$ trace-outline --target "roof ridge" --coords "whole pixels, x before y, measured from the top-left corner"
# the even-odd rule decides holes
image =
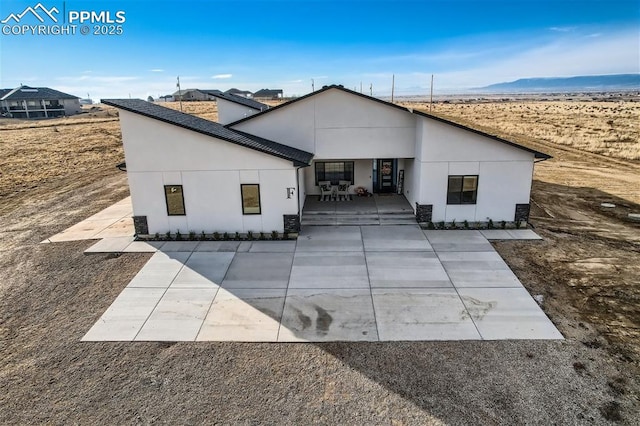
[[[230,127],[255,118],[275,110],[283,108],[303,100],[327,91],[331,89],[336,89],[354,95],[398,109],[409,112],[411,112],[408,108],[371,96],[348,89],[341,85],[332,84],[334,85],[326,85],[319,89],[302,96],[267,109],[258,113],[227,124],[226,127],[230,128]]]

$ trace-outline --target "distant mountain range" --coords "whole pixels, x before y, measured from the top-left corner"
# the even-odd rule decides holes
[[[604,91],[627,90],[640,90],[640,74],[616,74],[612,75],[579,76],[571,77],[531,78],[521,79],[510,82],[499,83],[479,88],[471,89],[476,92],[510,93],[516,92],[521,93],[554,92],[575,92],[579,91],[584,92]]]

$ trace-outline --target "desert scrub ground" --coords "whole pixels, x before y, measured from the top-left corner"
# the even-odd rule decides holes
[[[157,105],[174,109],[185,113],[192,114],[205,119],[213,121],[217,121],[217,104],[213,101],[191,102],[184,101],[182,104],[179,102],[156,102]]]
[[[50,190],[56,191],[80,185],[99,176],[106,176],[118,172],[115,166],[124,160],[120,127],[116,110],[111,108],[94,108],[86,113],[70,117],[33,121],[1,118],[0,123],[0,191],[0,212],[17,208],[21,202]]]
[[[491,128],[511,137],[524,136],[541,140],[615,158],[631,160],[640,160],[640,102],[564,101],[516,101],[518,102],[434,103],[432,111],[435,115],[471,124],[475,127]],[[430,111],[427,103],[403,103],[404,105],[423,110]]]

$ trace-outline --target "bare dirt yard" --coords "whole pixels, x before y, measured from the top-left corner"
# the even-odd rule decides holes
[[[0,119],[0,390],[0,424],[137,423],[304,424],[636,424],[640,414],[640,225],[627,219],[627,212],[640,212],[640,136],[637,103],[613,105],[587,102],[556,104],[517,105],[497,102],[491,105],[437,104],[434,112],[552,154],[554,158],[536,165],[531,221],[543,242],[497,242],[496,247],[532,295],[544,295],[543,308],[565,337],[566,341],[539,341],[289,344],[179,343],[85,343],[79,341],[148,258],[150,254],[83,255],[91,241],[45,244],[39,242],[128,195],[125,173],[114,168],[123,158],[116,112],[103,107],[75,117],[34,122]],[[591,144],[565,143],[576,131],[586,133],[587,124],[572,117],[575,108],[603,115],[590,128]],[[215,119],[215,103],[183,103],[185,111]],[[601,146],[591,143],[614,137],[621,142]],[[614,210],[600,209],[601,201],[617,204]],[[549,132],[546,123],[557,123],[558,132]]]

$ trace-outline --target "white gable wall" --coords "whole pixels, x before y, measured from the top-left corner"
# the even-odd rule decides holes
[[[419,181],[419,193],[412,196],[419,204],[433,204],[433,221],[474,221],[485,222],[489,219],[496,221],[514,221],[515,204],[529,204],[533,168],[534,154],[457,127],[426,118],[421,118],[422,122],[418,127],[416,149],[417,153],[416,162],[413,173],[420,176],[413,176],[414,188]],[[479,175],[477,205],[446,205],[448,175]],[[407,195],[408,200],[414,200]]]
[[[120,117],[128,176],[135,216],[147,216],[150,234],[181,231],[184,235],[191,231],[197,232],[270,232],[274,230],[283,231],[283,214],[298,214],[298,201],[296,197],[287,200],[286,187],[296,187],[296,171],[291,161],[281,159],[172,125],[121,110]],[[261,215],[243,215],[240,188],[241,183],[260,184]],[[183,185],[186,216],[167,216],[164,185]]]
[[[233,128],[273,140],[313,153],[317,159],[398,158],[412,158],[415,152],[415,138],[416,118],[413,114],[364,98],[335,89],[324,92],[270,112],[262,116],[233,126]]]
[[[216,98],[217,109],[218,113],[218,123],[225,125],[232,122],[237,121],[246,117],[256,114],[259,110],[220,98]]]
[[[242,131],[300,149],[308,152],[315,153],[315,147],[314,127],[315,119],[315,99],[312,97],[298,101],[295,105],[278,109],[233,126],[233,128]]]

